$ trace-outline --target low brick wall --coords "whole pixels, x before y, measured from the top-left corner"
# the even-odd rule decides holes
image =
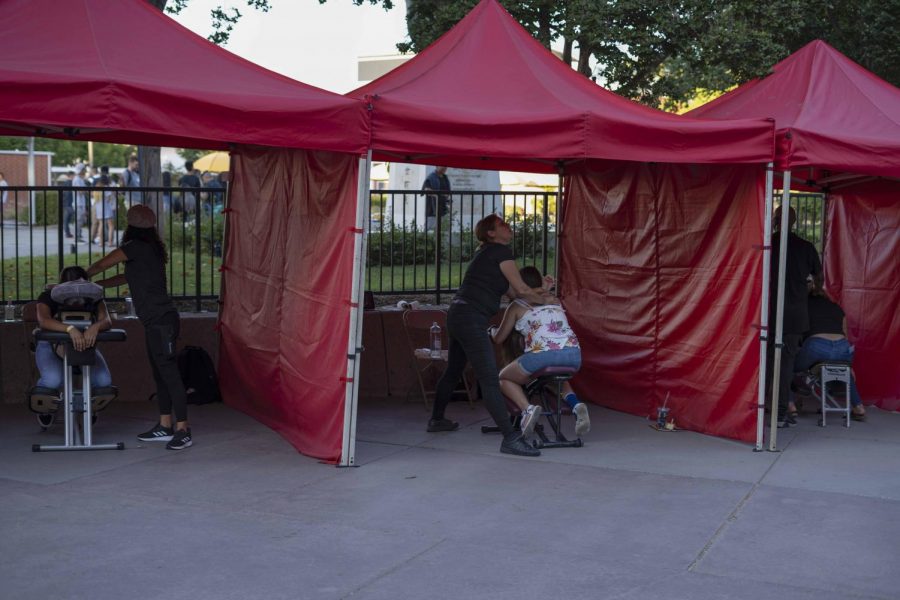
[[[414,361],[410,354],[403,326],[402,310],[384,308],[366,312],[364,320],[360,399],[393,397],[422,402],[416,381]],[[143,328],[138,320],[116,320],[113,327],[127,331],[128,341],[120,343],[107,343],[100,346],[111,370],[114,385],[118,386],[120,392],[119,401],[144,401],[156,390],[146,353]],[[18,403],[24,401],[25,394],[37,380],[38,375],[29,346],[35,323],[11,322],[0,322],[0,402],[5,403]],[[217,365],[218,339],[215,329],[216,313],[182,313],[179,347],[187,345],[199,346],[207,350]]]
[[[156,390],[146,352],[143,328],[139,321],[123,319],[114,321],[113,327],[127,331],[128,340],[120,343],[107,343],[99,345],[109,365],[114,383],[119,389],[119,401],[145,401]],[[0,322],[0,391],[3,403],[23,403],[27,391],[37,380],[38,373],[29,346],[35,323],[12,322]],[[217,319],[215,313],[182,313],[181,318],[181,334],[178,347],[187,345],[200,346],[208,351],[216,363],[218,348],[217,334],[214,328]]]

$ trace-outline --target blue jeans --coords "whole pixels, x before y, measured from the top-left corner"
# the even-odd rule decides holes
[[[54,389],[62,388],[64,377],[63,360],[54,351],[50,342],[40,340],[36,345],[35,355],[37,368],[41,374],[36,386]],[[109,369],[103,356],[98,349],[96,353],[96,362],[91,368],[91,387],[105,387],[110,386],[112,382]]]
[[[831,360],[846,361],[850,362],[853,358],[853,351],[850,346],[849,342],[846,338],[834,341],[810,336],[803,344],[795,360],[794,367],[794,372],[801,372],[806,371],[815,364],[819,362]],[[851,403],[854,407],[862,404],[861,398],[856,387],[855,380],[851,374],[850,389]]]
[[[523,370],[530,375],[541,369],[548,367],[571,367],[576,370],[580,369],[581,363],[581,353],[580,348],[571,347],[558,350],[551,350],[539,352],[526,352],[518,359],[519,365]]]

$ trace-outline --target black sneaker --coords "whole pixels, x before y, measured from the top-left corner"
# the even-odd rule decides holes
[[[797,426],[797,422],[793,416],[787,413],[785,416],[779,418],[777,425],[778,429],[783,429],[792,428]]]
[[[515,455],[533,457],[540,456],[541,452],[526,441],[522,434],[516,434],[515,436],[504,440],[501,445],[500,452]]]
[[[440,419],[430,419],[427,426],[427,432],[441,432],[454,431],[459,428],[459,423],[445,418]]]
[[[184,430],[176,430],[171,440],[166,446],[166,449],[171,450],[181,450],[192,446],[192,442],[190,429]]]
[[[146,442],[153,441],[167,442],[173,439],[173,432],[172,428],[163,427],[159,422],[152,429],[137,436],[138,440]]]

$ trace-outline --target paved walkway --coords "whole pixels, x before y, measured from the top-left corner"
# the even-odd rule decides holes
[[[29,226],[8,221],[4,221],[2,227],[2,256],[4,260],[18,257],[23,258],[46,256],[58,256],[60,251],[57,226]],[[63,238],[63,253],[79,253],[84,254],[89,252],[99,257],[114,246],[108,244],[104,245],[91,243],[85,235],[79,243],[73,238]],[[123,232],[117,233],[120,237]]]
[[[220,404],[194,408],[191,414],[197,445],[179,454],[133,439],[154,415],[151,404],[118,402],[103,413],[94,434],[101,441],[126,441],[127,451],[33,455],[30,444],[57,438],[61,431],[39,432],[34,417],[21,405],[0,405],[0,577],[4,597],[22,599],[340,599],[524,599],[569,598],[758,600],[772,598],[815,600],[900,598],[900,416],[872,410],[867,423],[818,428],[813,414],[802,417],[800,427],[783,433],[783,453],[753,453],[747,445],[687,432],[656,433],[641,419],[593,407],[594,428],[582,449],[547,450],[538,460],[498,454],[499,438],[479,433],[487,413],[454,402],[450,412],[465,425],[458,433],[426,434],[422,405],[368,401],[360,412],[359,469],[337,469],[299,455],[274,432]]]

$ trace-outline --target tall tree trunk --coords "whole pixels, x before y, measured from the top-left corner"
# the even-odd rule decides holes
[[[592,51],[590,46],[579,40],[579,49],[578,72],[590,78],[592,75],[592,70],[590,66],[590,59]]]
[[[571,67],[572,63],[572,55],[573,43],[571,38],[566,37],[564,41],[563,54],[562,60],[567,66]]]
[[[538,38],[541,44],[550,50],[551,44],[551,20],[550,9],[546,4],[542,4],[539,8],[538,15],[538,24],[539,28],[538,33]]]
[[[142,185],[150,187],[158,187],[162,185],[161,174],[161,148],[157,146],[142,146],[138,147],[139,165]],[[165,216],[162,207],[161,197],[158,195],[153,199],[155,200],[153,208],[157,215],[157,228],[161,237],[165,240]],[[162,12],[167,4],[167,0],[146,0],[153,6]]]

